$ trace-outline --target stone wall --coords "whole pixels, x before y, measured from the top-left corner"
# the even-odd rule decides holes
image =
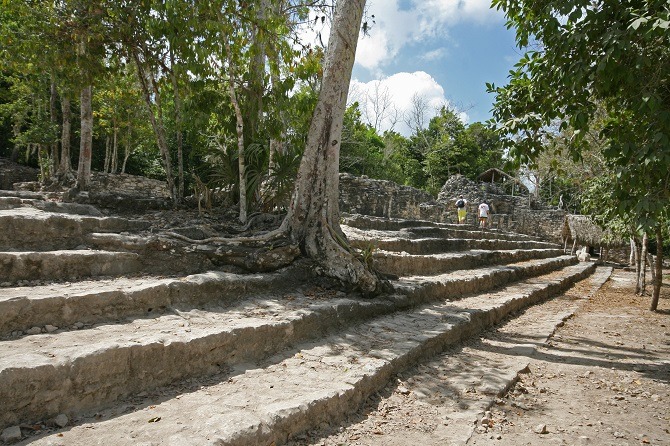
[[[348,174],[340,174],[340,210],[347,213],[368,215],[381,217],[415,219],[439,221],[444,221],[448,218],[447,210],[428,193],[408,186],[402,186],[392,182],[383,180],[375,180],[365,177],[358,177]]]
[[[545,240],[557,243],[563,243],[562,234],[562,229],[567,212],[563,210],[542,209],[540,210],[517,208],[511,215],[509,229],[515,232],[540,237]]]
[[[166,182],[164,181],[126,174],[110,174],[98,172],[93,172],[91,177],[90,192],[98,194],[106,193],[145,198],[169,198],[169,195]]]
[[[13,162],[8,159],[0,158],[0,189],[5,190],[13,190],[14,183],[29,182],[33,182],[38,180],[39,170]]]

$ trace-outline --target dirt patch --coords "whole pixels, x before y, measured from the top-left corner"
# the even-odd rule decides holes
[[[448,354],[439,362],[421,366],[399,377],[396,383],[366,402],[365,407],[341,426],[309,433],[293,441],[292,445],[415,445],[430,446],[458,444],[515,446],[544,444],[573,445],[577,444],[604,445],[670,445],[670,286],[664,286],[658,313],[649,312],[650,296],[634,296],[634,273],[616,269],[605,285],[588,300],[582,298],[589,293],[588,285],[582,282],[568,292],[563,299],[541,305],[523,318],[515,319],[454,351],[452,357]],[[578,307],[576,311],[547,341],[526,336],[518,339],[517,348],[481,348],[485,344],[497,346],[504,338],[508,341],[531,319],[563,309],[571,302]],[[494,393],[504,380],[513,381],[510,370],[515,367],[504,359],[516,351],[526,358],[528,366],[513,386],[501,396]],[[533,353],[522,352],[534,343]]]

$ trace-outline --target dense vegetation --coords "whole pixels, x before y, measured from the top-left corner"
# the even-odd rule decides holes
[[[249,208],[271,209],[286,203],[301,155],[321,80],[323,48],[297,39],[300,27],[319,25],[330,18],[329,2],[263,1],[244,4],[236,1],[194,2],[190,1],[88,2],[71,0],[55,2],[10,1],[0,12],[0,126],[0,155],[40,166],[45,181],[76,176],[68,170],[77,167],[81,148],[81,90],[92,85],[93,136],[91,165],[94,170],[129,173],[164,179],[174,175],[174,194],[178,199],[190,193],[197,180],[230,191],[231,200],[238,201],[242,183]],[[363,120],[358,104],[351,104],[346,111],[340,167],[341,171],[410,185],[436,193],[449,175],[458,172],[472,178],[490,167],[502,167],[502,149],[493,131],[479,123],[465,125],[458,119],[456,111],[444,106],[425,128],[418,126],[409,138],[394,132],[379,133],[370,123]],[[64,126],[73,129],[66,135]]]
[[[488,86],[497,95],[494,116],[500,134],[513,159],[518,163],[536,164],[548,154],[577,161],[589,160],[593,162],[579,191],[582,208],[595,216],[600,224],[621,235],[626,234],[642,242],[637,255],[643,259],[648,236],[656,239],[657,254],[656,275],[661,277],[662,240],[668,236],[670,213],[670,5],[667,0],[593,1],[585,0],[494,0],[493,5],[505,10],[509,26],[516,28],[519,47],[532,47],[520,60],[505,87]],[[660,279],[655,285],[652,309],[656,309],[660,288]]]

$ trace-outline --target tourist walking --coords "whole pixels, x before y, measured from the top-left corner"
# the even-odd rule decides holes
[[[486,229],[487,221],[489,213],[489,205],[484,202],[478,206],[479,214],[479,224],[482,229]]]
[[[467,202],[466,198],[465,200],[462,194],[456,201],[455,204],[457,208],[457,213],[458,223],[461,224],[465,223],[467,212],[466,208]]]

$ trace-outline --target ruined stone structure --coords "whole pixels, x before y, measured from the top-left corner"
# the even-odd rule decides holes
[[[347,213],[368,215],[372,216],[427,220],[438,222],[449,222],[449,212],[443,205],[439,203],[428,193],[409,186],[404,186],[388,181],[371,179],[365,176],[359,177],[348,174],[340,174],[340,210]]]
[[[12,190],[14,183],[27,182],[33,182],[38,180],[39,170],[37,169],[17,164],[8,160],[9,159],[0,158],[0,190]]]
[[[144,177],[126,174],[110,174],[98,172],[93,172],[90,191],[97,194],[108,193],[136,197],[169,198],[170,195],[165,181],[157,180]]]
[[[562,243],[562,231],[566,211],[548,208],[535,201],[527,194],[513,196],[505,193],[497,183],[474,182],[460,175],[451,176],[435,199],[425,191],[383,180],[378,180],[346,174],[340,174],[340,208],[342,212],[380,217],[424,220],[442,223],[456,223],[454,201],[462,194],[468,201],[468,223],[476,224],[478,203],[487,202],[492,210],[491,221],[492,227],[540,237],[558,243]],[[108,208],[134,209],[151,208],[169,208],[171,204],[165,182],[144,177],[125,174],[109,174],[93,172],[89,193],[75,197],[76,201]],[[0,171],[4,189],[12,189],[12,182],[36,179],[36,171],[13,164],[10,168],[0,159]],[[18,186],[24,190],[38,190],[35,182]]]
[[[376,180],[344,174],[341,177],[341,196],[340,207],[343,212],[393,218],[419,219],[447,223],[457,222],[454,203],[461,194],[468,200],[468,223],[475,224],[477,216],[477,206],[482,202],[486,202],[492,208],[491,222],[493,227],[536,236],[559,243],[562,239],[561,233],[566,211],[546,207],[530,198],[528,194],[515,196],[505,194],[497,184],[491,183],[474,182],[460,175],[454,175],[445,184],[435,200],[429,193],[406,186],[401,186],[389,181]]]

